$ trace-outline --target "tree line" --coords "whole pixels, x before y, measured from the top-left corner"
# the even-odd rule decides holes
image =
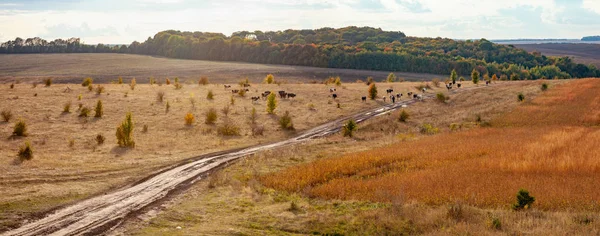
[[[449,74],[453,69],[462,75],[469,75],[474,69],[483,75],[524,79],[600,77],[600,71],[595,66],[575,63],[568,57],[548,57],[538,53],[530,53],[510,45],[495,44],[485,39],[477,40],[455,40],[444,38],[430,38],[408,37],[403,32],[389,31],[368,27],[347,27],[338,29],[326,28],[312,30],[258,31],[251,32],[245,31],[235,32],[230,37],[220,33],[168,31],[160,32],[143,42],[134,42],[129,45],[114,46],[81,44],[78,39],[61,40],[49,42],[37,38],[24,40],[20,39],[1,44],[0,53],[126,53],[163,56],[172,58],[278,64],[322,67],[441,74]]]

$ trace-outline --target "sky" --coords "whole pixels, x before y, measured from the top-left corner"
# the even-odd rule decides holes
[[[228,35],[236,31],[266,31],[292,29],[312,29],[325,27],[368,26],[390,31],[401,31],[410,36],[429,37],[444,37],[458,39],[577,38],[592,35],[600,35],[600,0],[322,0],[47,0],[0,0],[0,42],[17,38],[40,37],[49,40],[76,37],[89,44],[128,44],[134,41],[143,41],[161,31],[171,29],[185,31],[219,32]]]

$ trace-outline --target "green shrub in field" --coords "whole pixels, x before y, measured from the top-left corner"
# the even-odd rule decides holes
[[[92,85],[93,81],[93,79],[89,77],[88,77],[84,79],[82,83],[83,88],[84,87],[87,87],[91,85]]]
[[[289,111],[285,111],[284,115],[280,117],[279,122],[281,128],[285,130],[293,130],[295,129],[293,125],[292,119],[289,113]]]
[[[531,208],[531,206],[534,202],[536,197],[530,196],[528,191],[524,189],[520,189],[518,193],[517,194],[517,202],[512,206],[513,210],[518,210],[527,209]]]
[[[371,83],[369,86],[368,91],[369,97],[371,100],[375,100],[377,97],[377,88],[375,84],[376,83]]]
[[[129,147],[133,148],[135,147],[135,143],[133,139],[134,124],[132,116],[132,115],[129,111],[126,115],[126,116],[125,120],[121,123],[121,125],[117,127],[116,133],[116,137],[118,142],[119,147]]]
[[[130,83],[130,86],[131,90],[134,90],[136,85],[136,80],[137,79],[133,78]]]
[[[29,141],[26,141],[24,145],[21,147],[20,148],[18,152],[18,155],[21,161],[27,160],[31,160],[33,157],[33,150]]]
[[[89,92],[93,91],[93,87],[91,84],[87,86]]]
[[[67,102],[63,105],[63,113],[70,113],[71,104],[73,103],[69,102],[71,101]]]
[[[275,109],[277,108],[277,104],[276,95],[273,93],[272,93],[268,95],[267,100],[267,112],[270,114],[274,114]]]
[[[407,111],[403,109],[400,113],[399,116],[398,120],[401,122],[406,122],[410,116],[410,115]]]
[[[122,77],[118,77],[118,84],[123,84],[123,78]]]
[[[207,95],[207,99],[209,100],[213,100],[214,99],[214,95],[212,91],[213,90],[209,90]]]
[[[45,82],[45,86],[47,87],[51,86],[53,81],[52,80],[51,78],[46,78],[44,82]]]
[[[3,110],[0,114],[2,117],[2,119],[4,122],[8,122],[12,119],[13,115],[11,111],[9,110]]]
[[[430,135],[435,134],[439,132],[439,129],[430,124],[423,124],[420,129],[420,131],[423,135],[424,134]]]
[[[240,128],[231,122],[232,121],[226,120],[222,125],[217,128],[217,133],[224,136],[239,136],[240,134]]]
[[[97,95],[102,95],[100,94],[104,93],[105,89],[104,86],[98,85],[97,84],[96,90],[95,90]]]
[[[251,111],[251,113],[250,117],[249,117],[252,124],[255,124],[256,123],[257,115],[256,108],[253,107]]]
[[[267,84],[272,84],[276,81],[274,81],[274,76],[272,74],[268,74],[265,78],[264,82]]]
[[[548,88],[548,84],[547,83],[543,83],[541,86],[541,90],[544,91],[546,91]]]
[[[85,106],[81,108],[80,111],[79,117],[89,117],[89,115],[91,111],[92,110],[87,107]]]
[[[502,229],[502,225],[500,219],[496,217],[492,217],[489,222],[489,227],[494,230],[500,230]]]
[[[98,101],[95,108],[95,117],[97,118],[101,118],[103,115],[103,105],[101,100],[98,100]]]
[[[218,116],[216,109],[212,108],[211,108],[207,111],[205,119],[205,124],[215,124],[216,120],[217,120]]]
[[[394,73],[390,73],[387,77],[386,81],[389,82],[395,82],[397,79],[396,75]]]
[[[199,81],[199,84],[202,85],[208,85],[209,83],[209,81],[207,77],[201,77]]]
[[[23,120],[19,120],[15,125],[13,129],[13,135],[16,136],[20,136],[22,137],[27,136],[27,125]]]
[[[343,136],[346,137],[353,137],[353,133],[357,128],[357,123],[353,120],[348,120],[348,121],[343,127]]]
[[[472,81],[474,84],[478,84],[480,76],[479,72],[478,71],[474,69],[472,72],[471,77]]]
[[[97,134],[95,138],[96,141],[98,145],[102,145],[105,141],[105,137],[101,134]]]
[[[449,99],[450,98],[443,93],[441,92],[436,94],[437,101],[441,103],[446,103]]]
[[[525,95],[523,93],[519,93],[517,97],[519,102],[523,102],[525,99]]]

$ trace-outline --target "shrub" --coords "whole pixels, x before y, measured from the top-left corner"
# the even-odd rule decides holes
[[[489,223],[489,227],[494,230],[500,230],[502,229],[502,225],[500,219],[496,217],[492,217],[494,218],[491,218]]]
[[[184,118],[185,122],[185,124],[189,126],[193,125],[193,124],[195,120],[195,118],[193,114],[191,113],[187,113]]]
[[[78,96],[78,97],[79,102],[82,98],[82,95],[80,93]]]
[[[224,106],[221,110],[221,111],[224,115],[226,118],[230,112],[230,108],[227,104],[227,106]]]
[[[89,115],[91,111],[91,109],[87,107],[82,107],[80,110],[79,118],[80,117],[89,117]]]
[[[2,119],[4,122],[8,122],[12,119],[13,115],[11,111],[9,110],[3,110],[0,114],[2,117]]]
[[[496,74],[493,74],[491,78],[492,81],[495,82],[499,79],[498,78]]]
[[[264,126],[256,125],[252,125],[251,127],[252,135],[255,136],[260,136],[258,135],[262,136],[264,133]]]
[[[276,95],[273,93],[272,93],[268,95],[267,100],[267,111],[269,114],[273,114],[276,108],[277,108],[277,104]]]
[[[118,77],[118,84],[123,84],[123,78],[122,77]]]
[[[166,82],[165,80],[166,85],[170,85],[170,83],[171,83],[169,78],[166,78]]]
[[[451,74],[450,78],[453,84],[455,84],[457,79],[458,75],[455,69],[453,69],[451,73]]]
[[[272,74],[268,74],[265,78],[264,82],[267,84],[272,84],[276,81],[274,81],[274,76]]]
[[[450,205],[448,208],[447,215],[446,213],[447,218],[459,221],[463,218],[463,213],[462,204],[458,203],[457,203]]]
[[[136,85],[136,80],[137,79],[133,78],[130,83],[130,86],[131,90],[134,90]]]
[[[46,78],[44,82],[46,87],[47,87],[51,86],[53,81],[52,80],[51,78]]]
[[[14,87],[14,83],[11,83],[10,85],[10,89],[13,89]]]
[[[222,125],[217,128],[217,133],[224,136],[239,136],[240,134],[240,128],[238,127],[234,124],[229,121],[227,121]]]
[[[176,90],[178,90],[182,88],[184,86],[178,82],[175,82],[174,86]]]
[[[96,141],[98,145],[102,145],[105,141],[105,137],[101,134],[97,134],[95,138]]]
[[[209,90],[207,95],[207,99],[209,100],[213,100],[214,99],[214,95],[212,91],[213,90]]]
[[[503,81],[509,80],[508,79],[507,75],[504,75],[504,74],[500,76],[500,80]]]
[[[230,103],[231,105],[235,105],[235,100],[233,96],[233,94],[230,98]]]
[[[406,122],[410,116],[410,115],[407,111],[403,109],[400,113],[399,116],[398,120],[401,122]]]
[[[280,127],[285,130],[293,130],[295,129],[293,125],[292,119],[289,113],[289,111],[285,111],[284,115],[280,117],[279,122]]]
[[[536,197],[530,196],[528,191],[524,189],[520,189],[518,193],[517,194],[517,202],[512,206],[513,210],[516,210],[529,209],[534,202]]]
[[[101,100],[98,100],[98,101],[95,108],[95,117],[97,118],[101,118],[103,115],[103,105]]]
[[[296,202],[297,201],[292,201],[290,204],[290,208],[287,210],[294,213],[301,211],[301,209]]]
[[[423,124],[420,129],[420,131],[423,135],[424,134],[430,135],[435,134],[439,132],[439,129],[430,124]]]
[[[165,109],[166,113],[168,113],[170,109],[170,105],[169,101],[167,101],[166,106],[166,111]]]
[[[33,82],[32,84],[32,88],[36,88],[38,84],[37,82]]]
[[[255,124],[256,123],[257,115],[256,108],[253,107],[250,115],[250,120],[252,124]]]
[[[69,139],[68,141],[68,145],[71,149],[72,148],[75,146],[75,140],[73,139]]]
[[[216,121],[218,117],[216,110],[217,109],[211,108],[206,112],[205,124],[215,124]]]
[[[132,114],[130,112],[126,114],[126,118],[125,119],[117,129],[116,132],[116,136],[118,143],[119,147],[135,147],[135,143],[133,139],[133,135],[134,125],[132,118]]]
[[[91,84],[87,86],[89,92],[90,92],[94,89],[93,88],[92,84]]]
[[[19,120],[15,125],[13,129],[13,135],[18,136],[24,137],[22,136],[27,136],[27,125],[23,120]]]
[[[175,77],[174,81],[176,84],[179,83],[179,78],[177,77]]]
[[[461,76],[459,79],[461,82],[466,80],[465,79],[465,78]]]
[[[525,97],[523,93],[519,93],[517,97],[519,102],[523,102],[525,99]]]
[[[343,127],[343,136],[346,137],[353,137],[353,133],[357,128],[357,123],[353,120],[348,120],[348,121]]]
[[[541,85],[541,90],[544,91],[546,91],[548,88],[548,84],[544,83]]]
[[[89,86],[93,83],[93,79],[89,77],[88,77],[84,79],[82,83],[82,86],[85,87]]]
[[[472,81],[474,84],[478,84],[479,80],[479,76],[480,76],[479,72],[477,70],[473,69],[471,76]]]
[[[163,91],[158,91],[157,94],[157,101],[161,103],[164,101],[165,92]]]
[[[441,83],[440,79],[436,78],[435,78],[433,79],[432,80],[432,84],[436,87],[440,87],[440,81]]]
[[[21,161],[27,160],[31,160],[33,157],[33,150],[29,141],[26,141],[23,146],[21,146],[18,152],[18,155]]]
[[[375,100],[377,97],[377,89],[375,83],[371,83],[368,89],[369,98],[372,100]]]
[[[149,80],[150,85],[154,85],[156,82],[157,81],[153,78],[155,77],[150,77]]]
[[[390,73],[387,78],[386,81],[389,82],[395,82],[396,80],[396,75],[394,73]]]
[[[341,78],[338,76],[336,76],[334,82],[334,83],[336,86],[340,86],[342,85]]]
[[[246,93],[246,90],[242,88],[242,89],[239,90],[238,95],[241,97],[245,97]]]
[[[449,97],[444,94],[445,93],[439,92],[441,93],[437,93],[436,96],[438,102],[444,103],[448,102],[446,101],[449,100]]]
[[[451,123],[449,127],[451,131],[455,131],[459,129],[460,129],[460,125],[457,123]]]
[[[104,86],[98,85],[97,84],[96,90],[95,90],[97,95],[101,95],[105,90]]]
[[[209,83],[209,81],[207,77],[201,77],[199,81],[199,84],[202,85],[208,85]]]

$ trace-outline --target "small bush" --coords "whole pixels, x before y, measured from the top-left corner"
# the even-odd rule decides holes
[[[101,118],[103,115],[103,105],[101,100],[98,100],[98,101],[95,108],[95,117],[97,118]]]
[[[118,142],[119,147],[135,147],[135,143],[133,139],[133,135],[134,125],[131,113],[127,113],[126,116],[125,120],[121,123],[121,125],[117,127],[116,133],[116,137]]]
[[[267,84],[272,84],[276,81],[274,81],[274,76],[272,74],[268,74],[265,78],[264,82]]]
[[[249,118],[250,118],[251,124],[255,124],[256,123],[257,115],[256,108],[253,107]]]
[[[207,77],[201,77],[199,81],[199,84],[202,85],[208,85],[209,83],[209,81]]]
[[[386,81],[389,82],[395,82],[397,79],[396,75],[394,73],[390,73],[387,78]]]
[[[348,121],[343,127],[343,136],[346,137],[353,137],[353,133],[357,128],[357,123],[353,120],[348,120]]]
[[[168,100],[166,104],[166,108],[165,112],[168,113],[170,109],[170,104]]]
[[[405,122],[409,119],[410,115],[407,111],[403,109],[400,113],[399,116],[398,120],[401,122]]]
[[[519,93],[517,97],[519,102],[523,102],[525,99],[525,95],[523,93]]]
[[[148,131],[148,125],[146,124],[144,124],[142,130],[143,133],[147,133]]]
[[[235,105],[235,100],[233,96],[233,94],[230,98],[230,103],[231,105]]]
[[[252,127],[251,125],[252,136],[262,136],[264,133],[264,126],[257,125],[253,125]]]
[[[93,79],[89,77],[88,77],[84,79],[82,83],[83,88],[84,87],[87,87],[91,85],[92,85],[93,81]]]
[[[432,80],[432,84],[436,87],[440,87],[440,81],[441,83],[440,79],[436,78],[435,78],[433,79]]]
[[[93,87],[91,84],[87,86],[89,92],[93,91]]]
[[[69,139],[68,141],[68,145],[71,149],[72,148],[75,146],[75,140],[73,139]]]
[[[212,91],[213,90],[209,90],[207,95],[207,99],[209,100],[213,100],[214,99],[214,95]]]
[[[420,132],[423,134],[431,135],[435,134],[439,132],[439,129],[430,124],[423,124],[420,129]]]
[[[80,110],[79,118],[80,117],[89,117],[89,115],[91,111],[92,110],[87,107],[82,107]]]
[[[465,78],[461,76],[459,79],[459,81],[462,81],[460,82],[465,81]]]
[[[293,130],[295,129],[293,125],[292,119],[289,113],[289,111],[285,111],[284,115],[280,117],[279,122],[280,127],[285,130]]]
[[[275,109],[277,108],[277,104],[276,95],[273,93],[272,93],[268,95],[267,100],[267,112],[270,114],[274,114]]]
[[[123,78],[122,77],[118,77],[118,84],[123,84]]]
[[[541,90],[544,91],[546,91],[548,88],[548,84],[544,83],[541,85]]]
[[[228,106],[224,106],[221,110],[221,111],[224,115],[226,118],[230,112],[231,111],[229,106],[227,105]]]
[[[174,86],[176,90],[182,89],[183,85],[181,83],[177,82],[175,82]]]
[[[445,95],[446,94],[439,92],[441,93],[437,93],[436,96],[438,102],[442,103],[446,103],[449,99],[449,97]]]
[[[95,138],[96,141],[98,145],[100,145],[104,144],[105,140],[105,137],[101,134],[97,134]]]
[[[27,136],[27,125],[23,120],[19,120],[15,125],[13,129],[13,135],[22,137]]]
[[[189,126],[193,125],[193,124],[195,120],[195,118],[193,114],[191,113],[187,113],[184,118],[185,122],[185,124]]]
[[[458,203],[457,203],[450,205],[448,208],[447,214],[447,218],[452,219],[456,221],[458,221],[462,220],[463,216],[463,209],[462,204]]]
[[[165,93],[164,91],[160,91],[158,92],[157,93],[157,101],[161,103],[164,101]]]
[[[369,76],[368,78],[367,76],[367,80],[366,85],[370,85],[374,83],[374,81],[373,77]]]
[[[13,115],[11,111],[9,110],[3,110],[0,114],[2,117],[2,119],[4,122],[8,122],[12,119]]]
[[[494,218],[491,218],[489,223],[489,227],[494,230],[500,230],[502,229],[502,225],[500,219],[496,217],[492,217]]]
[[[461,128],[460,124],[456,123],[451,123],[449,127],[450,130],[452,131],[456,131],[460,129]]]
[[[133,78],[130,83],[130,86],[131,90],[134,90],[136,85],[136,80],[137,79]]]
[[[180,81],[178,77],[175,77],[174,81],[176,84],[180,82],[178,81]]]
[[[21,161],[27,160],[31,160],[33,157],[33,150],[29,141],[26,141],[23,146],[21,146],[18,152],[18,155]]]
[[[514,205],[513,203],[512,209],[515,210],[529,209],[534,202],[536,197],[530,196],[528,191],[524,189],[520,189],[516,197],[517,197],[517,201]]]
[[[242,88],[242,89],[239,90],[238,95],[241,97],[245,97],[246,93],[246,90]]]
[[[11,88],[9,89],[13,89],[14,87],[14,83],[11,83],[9,87]]]
[[[80,93],[78,96],[78,100],[81,101],[82,100],[82,96]]]
[[[239,136],[240,134],[240,128],[234,124],[228,121],[222,125],[217,128],[217,133],[224,136]]]
[[[171,83],[169,78],[166,78],[166,82],[165,80],[166,85],[170,85],[170,83]]]
[[[155,81],[154,77],[150,77],[149,80],[150,85],[152,85],[156,84],[156,79]]]
[[[342,85],[341,78],[338,76],[336,76],[334,82],[334,83],[336,86],[340,86]]]
[[[370,85],[368,89],[369,98],[372,100],[375,100],[377,97],[377,88],[375,84],[376,83],[370,83]]]
[[[205,124],[215,124],[216,121],[218,117],[216,109],[212,108],[211,108],[206,112]]]
[[[301,210],[301,209],[296,202],[297,201],[292,201],[290,204],[290,208],[287,210],[294,213],[302,211]]]
[[[97,84],[96,90],[95,90],[97,95],[102,95],[100,94],[104,93],[105,89],[104,86],[98,85]]]
[[[51,78],[46,78],[44,82],[46,87],[50,87],[52,85],[52,81],[53,82]]]

